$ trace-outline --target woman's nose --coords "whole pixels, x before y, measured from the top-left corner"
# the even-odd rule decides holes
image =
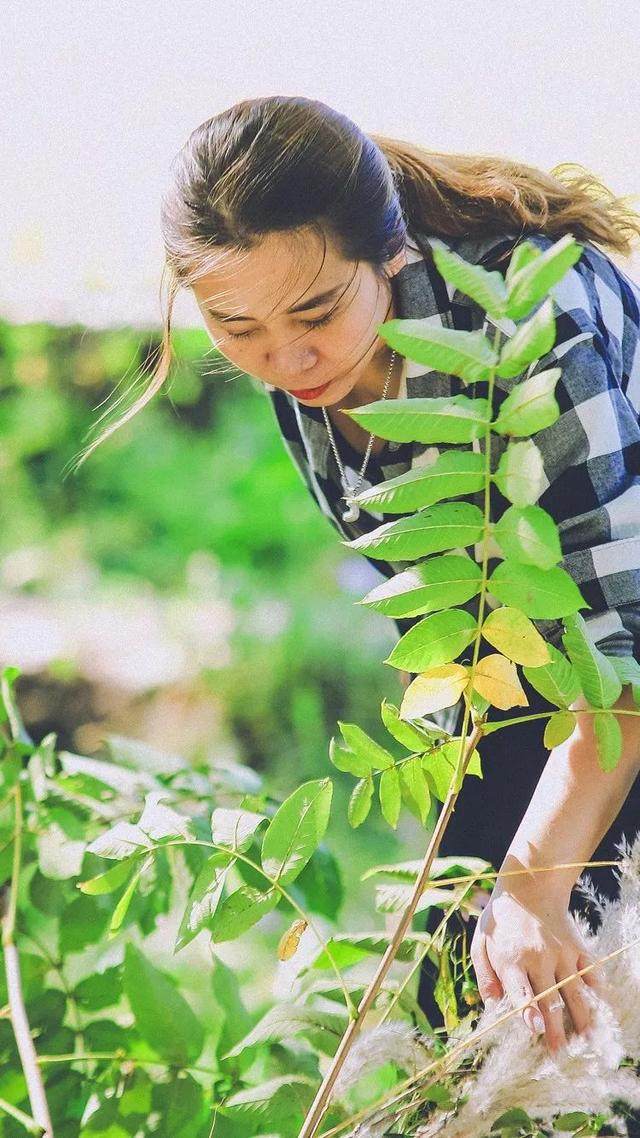
[[[313,368],[317,361],[317,352],[312,349],[292,346],[288,347],[285,346],[269,353],[269,365],[284,378],[301,374]]]

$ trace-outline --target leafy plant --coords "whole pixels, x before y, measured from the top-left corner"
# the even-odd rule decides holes
[[[192,766],[112,736],[103,760],[57,751],[54,735],[35,745],[26,732],[12,691],[18,669],[6,668],[2,676],[0,844],[5,1010],[0,1042],[6,1068],[0,1082],[1,1134],[56,1132],[69,1135],[206,1137],[213,1121],[216,1138],[253,1134],[314,1137],[323,1119],[336,1135],[357,1120],[401,1126],[404,1135],[436,1109],[460,1105],[455,1078],[474,1069],[472,1055],[462,1056],[452,1076],[447,1045],[426,1020],[409,985],[427,954],[438,972],[435,994],[450,1034],[474,1018],[479,1000],[467,958],[464,917],[478,912],[478,891],[490,890],[495,871],[479,858],[438,858],[439,846],[465,777],[482,777],[479,745],[486,734],[518,723],[517,717],[490,724],[487,709],[528,706],[517,668],[552,705],[544,737],[550,748],[568,737],[577,723],[572,704],[583,694],[593,715],[599,763],[607,771],[619,761],[621,738],[613,706],[628,682],[640,707],[640,664],[606,657],[590,639],[580,608],[588,607],[572,577],[562,569],[559,528],[539,505],[541,461],[532,436],[557,420],[556,368],[518,381],[494,409],[495,379],[512,380],[552,347],[556,328],[549,292],[581,254],[570,236],[543,253],[526,241],[515,251],[505,278],[466,262],[434,240],[434,255],[441,274],[482,306],[497,329],[492,343],[481,333],[435,329],[428,321],[391,321],[380,329],[390,345],[417,362],[487,386],[487,395],[375,402],[350,413],[360,425],[392,440],[484,445],[480,451],[451,450],[427,467],[361,493],[359,503],[402,516],[345,545],[371,556],[414,563],[368,593],[361,603],[387,615],[418,618],[384,662],[415,674],[398,707],[384,698],[380,708],[384,743],[355,724],[341,721],[328,753],[334,768],[356,778],[346,814],[352,828],[365,824],[376,798],[383,818],[395,830],[404,807],[429,830],[437,801],[442,804],[422,860],[371,867],[377,912],[392,916],[391,927],[341,933],[342,874],[325,843],[334,787],[329,777],[306,780],[279,804],[267,796],[256,773],[231,766]],[[216,945],[237,941],[263,922],[278,933],[278,966],[287,969],[291,994],[251,1021],[233,972],[216,954]],[[198,974],[196,991],[144,946],[160,926],[171,929],[175,957],[206,942],[213,959],[213,991]],[[549,1127],[520,1110],[493,1120],[494,1135],[547,1134]],[[548,1123],[576,1134],[597,1133],[603,1119],[573,1112]],[[463,700],[461,734],[453,736],[428,717]],[[535,621],[562,619],[566,655],[545,641]],[[430,906],[443,911],[434,935],[412,930],[413,914]],[[492,481],[511,504],[497,522],[489,517]],[[521,321],[500,347],[500,322]],[[472,544],[481,549],[481,565],[459,552]],[[449,499],[481,493],[485,506]],[[367,1078],[348,1084],[348,1061]],[[375,1009],[376,1027],[363,1034],[364,1019]],[[489,575],[489,549],[498,547],[498,563]],[[450,934],[454,918],[462,918],[461,934]],[[460,607],[477,601],[478,616]],[[494,650],[479,658],[482,640]],[[105,945],[112,958],[100,968]]]

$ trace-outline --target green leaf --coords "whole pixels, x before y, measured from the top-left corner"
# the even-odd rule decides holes
[[[174,753],[162,750],[143,741],[115,733],[108,733],[104,739],[108,753],[114,764],[155,776],[164,776],[177,774],[178,772],[188,770],[189,764],[185,758]]]
[[[123,979],[124,989],[134,1015],[136,1026],[142,1036],[155,1052],[168,1062],[183,1066],[195,1063],[202,1051],[204,1043],[204,1029],[190,1006],[176,988],[171,978],[152,964],[130,941],[125,948]]]
[[[355,786],[351,794],[348,806],[347,814],[350,825],[354,828],[358,826],[365,820],[369,813],[371,806],[374,787],[373,777],[370,775],[365,778],[361,779]]]
[[[75,774],[62,773],[51,776],[51,780],[59,790],[62,796],[73,801],[79,800],[84,801],[88,798],[101,802],[112,801],[116,796],[114,789],[101,780],[85,773],[79,772]]]
[[[551,297],[540,306],[535,315],[519,326],[516,333],[504,344],[496,371],[501,378],[512,378],[519,375],[531,363],[550,351],[555,342],[556,325],[553,309],[553,302]]]
[[[611,711],[603,711],[593,714],[593,725],[597,748],[597,755],[599,764],[602,770],[606,772],[615,769],[621,757],[623,743],[621,727],[617,716]]]
[[[524,507],[509,506],[495,525],[493,536],[500,546],[505,558],[515,561],[536,565],[541,569],[551,569],[561,561],[563,557],[558,527],[551,515],[539,506],[529,505]]]
[[[575,712],[569,710],[565,711],[559,711],[551,715],[547,721],[545,726],[543,738],[543,743],[546,748],[550,750],[560,745],[571,737],[575,729],[577,721]]]
[[[422,825],[426,825],[426,821],[429,811],[431,800],[428,784],[421,757],[417,756],[402,763],[398,768],[403,798],[406,802],[405,794],[415,808],[414,812]]]
[[[333,1055],[337,1045],[347,1025],[346,1015],[342,1012],[326,1011],[296,1003],[284,1002],[271,1007],[248,1034],[221,1058],[225,1060],[239,1055],[248,1048],[261,1044],[285,1041],[294,1041],[300,1036],[309,1039],[317,1049],[325,1054]]]
[[[518,1107],[510,1109],[499,1116],[493,1123],[491,1127],[491,1132],[497,1131],[506,1127],[515,1127],[531,1129],[532,1125],[532,1120],[526,1111]]]
[[[197,1134],[203,1135],[203,1128],[209,1129],[208,1110],[205,1106],[202,1086],[190,1075],[182,1073],[179,1078],[174,1074],[169,1080],[162,1082],[156,1081],[152,1088],[152,1113],[158,1112],[162,1120],[161,1126],[157,1128],[157,1138],[162,1134],[170,1135],[174,1138],[189,1138]]]
[[[109,928],[109,936],[111,937],[116,934],[121,927],[134,895],[139,880],[142,874],[149,866],[153,864],[154,855],[152,854],[142,862],[137,870],[133,875],[126,888],[119,900],[114,910]]]
[[[129,1115],[147,1115],[151,1113],[152,1093],[153,1084],[147,1073],[138,1068],[128,1078],[124,1089],[118,1100],[119,1113],[125,1117]]]
[[[41,912],[53,917],[59,917],[69,901],[69,891],[64,881],[56,882],[49,878],[45,878],[36,867],[29,883],[29,901]],[[4,852],[11,855],[13,851],[9,845]]]
[[[401,442],[440,443],[470,443],[484,434],[491,419],[491,410],[487,399],[459,394],[452,396],[387,400],[378,400],[360,407],[344,411],[362,427],[383,438]],[[455,333],[466,337],[470,333]]]
[[[313,962],[313,969],[324,969],[331,967],[330,952],[339,968],[347,967],[370,955],[381,955],[386,951],[392,934],[377,930],[370,933],[365,932],[336,934],[330,938],[325,949],[320,950]],[[406,935],[398,950],[397,959],[403,961],[413,960],[418,947],[423,946],[432,939],[431,934],[425,933],[412,933]]]
[[[440,501],[480,491],[484,485],[484,472],[485,460],[483,455],[470,451],[449,450],[443,452],[429,467],[418,467],[396,477],[367,488],[356,495],[355,499],[363,508],[377,510],[387,513],[402,513],[426,507]]]
[[[266,815],[244,809],[235,809],[218,807],[213,810],[211,822],[212,840],[217,844],[224,845],[240,851],[246,851],[251,844],[254,836],[261,823],[267,819]]]
[[[368,763],[368,770],[362,772],[363,776],[367,775],[371,769],[384,770],[393,766],[394,760],[390,752],[379,744],[357,725],[338,721],[338,725],[348,747],[364,762]]]
[[[348,548],[366,552],[367,557],[393,560],[409,560],[444,550],[472,545],[480,541],[484,532],[484,517],[482,511],[471,503],[452,503],[435,505],[408,517],[385,523],[353,540],[340,542]]]
[[[254,1016],[249,1014],[243,1002],[241,987],[237,973],[220,959],[220,956],[212,953],[213,972],[212,979],[212,991],[220,1023],[215,1052],[219,1062],[221,1054],[233,1045],[249,1031],[254,1021]]]
[[[548,484],[546,478],[541,453],[531,439],[517,443],[510,443],[500,458],[493,480],[503,495],[516,506],[523,507],[535,503]]]
[[[207,928],[219,904],[228,871],[235,860],[231,855],[223,852],[217,852],[206,861],[200,870],[193,884],[178,931],[174,948],[175,954],[193,939],[202,929]]]
[[[398,742],[412,751],[422,752],[431,747],[432,743],[428,734],[399,717],[399,710],[394,704],[390,703],[384,698],[381,705],[381,718],[387,730],[392,736]]]
[[[489,378],[497,358],[490,343],[480,331],[471,332],[439,327],[433,324],[429,317],[413,319],[392,319],[378,326],[377,332],[391,347],[409,359],[421,364],[426,368],[455,375],[470,383]]]
[[[130,858],[132,854],[152,848],[153,844],[147,835],[137,826],[125,821],[120,821],[110,829],[93,840],[87,847],[87,851],[102,857],[120,860],[124,858]]]
[[[636,706],[640,706],[640,663],[632,656],[619,657],[615,656],[610,656],[605,653],[605,657],[610,661],[623,685],[631,684],[633,700]]]
[[[85,853],[89,847],[81,840],[70,840],[68,835],[62,827],[55,821],[51,820],[44,831],[38,834],[36,838],[36,844],[40,871],[43,876],[59,880],[77,877],[81,871]],[[49,817],[53,818],[53,811],[49,810]]]
[[[430,878],[434,879],[469,875],[490,869],[490,863],[483,859],[467,855],[451,855],[444,857],[435,858],[431,867]],[[392,879],[414,884],[422,867],[422,860],[413,859],[396,863],[378,865],[370,868],[361,875],[360,880],[364,881],[375,876],[386,876]]]
[[[329,777],[322,780],[312,780],[299,786],[282,804],[271,821],[264,836],[261,855],[263,870],[284,885],[296,878],[323,838],[329,822],[333,786]]]
[[[572,613],[564,619],[565,630],[562,640],[568,655],[573,664],[586,699],[591,706],[602,708],[609,708],[616,702],[622,692],[622,685],[613,666],[590,639],[586,623],[580,613]]]
[[[449,791],[455,772],[460,742],[459,737],[455,737],[432,754],[422,757],[422,763],[431,792],[437,799],[444,802]],[[467,768],[467,776],[472,774],[482,778],[481,759],[477,749],[473,755]]]
[[[128,880],[139,864],[139,858],[136,854],[125,859],[101,874],[78,884],[78,888],[85,894],[94,895],[108,894],[115,891]]]
[[[82,951],[89,945],[97,944],[102,938],[109,922],[109,912],[94,899],[83,895],[78,895],[68,905],[59,918],[59,944],[61,956]]]
[[[574,1131],[585,1125],[589,1121],[590,1117],[588,1114],[582,1111],[572,1111],[557,1116],[554,1120],[553,1125],[556,1130],[567,1131]]]
[[[0,795],[4,797],[14,788],[20,777],[23,767],[23,762],[22,758],[15,754],[7,754],[3,757],[0,767]]]
[[[154,842],[159,842],[165,839],[184,837],[189,838],[194,837],[193,827],[190,820],[170,807],[163,804],[163,800],[169,797],[169,792],[165,790],[155,790],[148,793],[145,797],[145,805],[137,824],[138,828]]]
[[[335,922],[344,901],[344,886],[339,863],[335,855],[322,843],[318,848],[297,879],[292,891],[300,896],[301,907],[308,911],[322,914]]]
[[[590,608],[574,580],[564,569],[557,567],[546,570],[522,563],[505,560],[496,566],[487,583],[489,591],[501,602],[519,609],[529,618],[550,619],[570,616],[583,607]]]
[[[499,271],[487,271],[482,266],[470,263],[462,258],[438,239],[431,237],[430,242],[436,267],[442,276],[464,294],[470,297],[491,316],[498,317],[505,315],[507,294],[505,282]]]
[[[477,633],[477,622],[471,614],[462,609],[451,609],[425,617],[412,626],[400,639],[384,662],[401,669],[416,673],[424,672],[430,668],[451,662],[471,643]]]
[[[482,568],[467,555],[445,554],[441,556],[435,556],[408,568],[377,585],[358,603],[376,610],[390,617],[412,616],[464,604],[481,590]]]
[[[342,747],[337,743],[334,737],[332,737],[329,746],[329,754],[330,760],[335,767],[342,772],[351,774],[357,777],[366,777],[373,768],[371,762],[361,754],[356,754],[353,750]]]
[[[443,1016],[446,1028],[449,1032],[458,1025],[459,1021],[457,1010],[457,1002],[451,970],[448,945],[446,943],[439,953],[438,975],[433,992],[437,1004]]]
[[[492,430],[502,436],[528,436],[553,424],[560,417],[560,409],[554,394],[556,384],[562,373],[559,367],[540,372],[516,385],[501,405],[498,417],[492,424]]]
[[[277,1125],[282,1134],[282,1119],[286,1120],[286,1135],[296,1133],[313,1099],[316,1088],[315,1080],[308,1076],[290,1073],[285,1075],[271,1078],[259,1085],[246,1088],[227,1097],[218,1108],[221,1114],[239,1118],[247,1128],[243,1133],[250,1134],[266,1133],[266,1129]],[[259,1124],[260,1130],[255,1129]]]
[[[580,684],[574,668],[570,661],[552,644],[547,641],[547,646],[551,655],[551,661],[539,667],[532,668],[527,666],[523,668],[524,675],[534,689],[538,692],[550,703],[566,709],[577,699],[580,693]]]
[[[253,926],[276,907],[280,899],[280,892],[274,888],[265,892],[247,885],[243,885],[227,897],[218,907],[208,923],[214,944],[235,939]]]
[[[507,315],[511,318],[517,320],[526,315],[537,302],[547,296],[552,287],[561,281],[567,272],[579,260],[584,247],[576,242],[571,234],[566,234],[543,253],[524,264],[510,275],[507,308]]]
[[[379,782],[379,800],[383,816],[390,826],[396,829],[401,809],[401,793],[399,775],[396,767],[392,767],[382,772]]]
[[[516,246],[511,256],[505,275],[505,282],[508,290],[511,291],[514,277],[516,273],[542,255],[542,251],[534,244],[530,241],[525,239]],[[527,309],[523,315],[526,315]]]
[[[122,967],[118,965],[107,968],[103,971],[91,974],[77,984],[73,993],[74,998],[83,1010],[90,1011],[98,1010],[104,1007],[111,1007],[119,1004],[122,994]]]

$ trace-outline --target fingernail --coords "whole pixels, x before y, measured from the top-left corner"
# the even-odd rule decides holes
[[[545,1029],[545,1025],[544,1020],[542,1016],[539,1012],[534,1012],[531,1017],[531,1022],[534,1030],[539,1034],[543,1033]]]

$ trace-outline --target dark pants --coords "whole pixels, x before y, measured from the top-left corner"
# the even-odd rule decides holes
[[[466,777],[440,847],[440,855],[473,855],[486,859],[498,871],[530,801],[549,754],[542,741],[547,718],[505,728],[488,736],[479,745],[483,774],[482,780],[472,774]],[[640,779],[636,779],[616,819],[589,860],[619,859],[615,844],[624,834],[631,843],[640,825]],[[433,964],[425,957],[421,969],[417,1001],[433,1027],[442,1027],[443,1019],[432,994],[436,977]],[[552,705],[533,689],[520,670],[519,675],[530,706],[504,711],[490,707],[488,717],[491,722],[552,710]],[[617,896],[618,888],[613,867],[595,867],[585,869],[598,891],[610,898]],[[584,914],[593,929],[597,927],[598,917],[589,901],[578,894],[573,888],[569,908]],[[417,916],[417,926],[433,932],[442,918],[443,910],[431,907],[425,917]],[[456,924],[451,926],[451,935],[466,926],[468,948],[477,922],[473,917],[467,923],[456,917]],[[462,726],[462,711],[456,729],[460,733]],[[578,817],[571,820],[577,825],[581,823]]]

